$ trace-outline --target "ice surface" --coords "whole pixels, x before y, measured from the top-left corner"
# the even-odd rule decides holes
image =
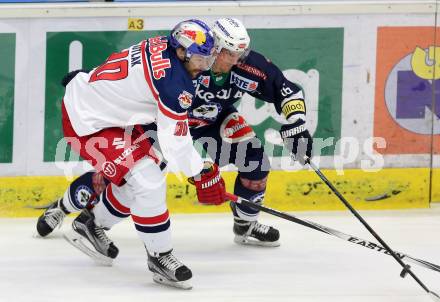
[[[432,301],[420,286],[409,276],[404,279],[399,277],[401,268],[393,258],[281,219],[264,214],[259,221],[279,227],[281,234],[281,248],[268,248],[241,246],[233,243],[232,218],[227,214],[208,214],[172,215],[172,229],[175,255],[192,269],[194,276],[192,280],[193,290],[186,291],[165,287],[154,283],[146,265],[146,254],[130,219],[116,226],[108,233],[120,249],[120,253],[113,267],[100,267],[85,255],[75,249],[62,238],[63,229],[69,228],[71,219],[66,219],[63,228],[45,239],[33,238],[36,219],[0,219],[0,301],[50,302],[55,301],[155,302],[242,301],[347,302],[416,302]],[[394,249],[417,258],[440,264],[440,207],[426,210],[360,212],[381,237]],[[356,219],[348,212],[301,212],[294,215],[364,239],[375,241]],[[440,274],[412,264],[412,269],[431,291],[440,293]]]

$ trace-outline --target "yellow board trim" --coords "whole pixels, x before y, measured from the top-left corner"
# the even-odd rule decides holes
[[[429,207],[429,168],[412,168],[410,169],[384,169],[378,172],[370,173],[360,170],[346,170],[344,175],[338,175],[332,170],[322,170],[325,174],[356,209],[398,209],[425,208]],[[306,210],[317,211],[340,210],[346,209],[342,204],[313,171],[270,171],[265,201],[265,205],[283,211],[302,211]],[[0,217],[37,217],[42,211],[29,208],[26,206],[42,206],[63,195],[69,183],[64,176],[38,176],[36,177],[6,177],[0,178]],[[227,203],[220,206],[205,206],[197,203],[194,187],[188,183],[185,178],[170,174],[168,178],[167,202],[171,213],[196,213],[229,212]],[[232,193],[236,172],[223,172],[222,174],[227,184],[228,191]],[[432,201],[440,201],[440,185],[432,185]],[[435,169],[433,179],[440,180],[440,169]]]

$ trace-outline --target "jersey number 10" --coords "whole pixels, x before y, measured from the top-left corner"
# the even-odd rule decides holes
[[[109,56],[105,63],[96,68],[93,74],[90,76],[89,83],[94,82],[100,80],[105,80],[114,81],[123,79],[127,77],[128,73],[128,61],[126,58],[129,53],[128,49],[119,53],[115,53]]]

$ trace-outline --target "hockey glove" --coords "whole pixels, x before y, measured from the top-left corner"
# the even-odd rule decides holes
[[[215,163],[205,162],[205,167],[199,175],[189,178],[188,181],[196,187],[198,201],[203,204],[212,205],[219,205],[225,202],[226,197],[225,196],[226,193],[224,181],[220,174],[219,168]]]
[[[312,153],[313,140],[309,132],[305,127],[305,123],[302,119],[298,119],[297,121],[292,124],[281,125],[280,133],[282,138],[285,146],[288,148],[291,153],[292,158],[299,161],[304,166],[306,162],[306,157],[311,159]]]

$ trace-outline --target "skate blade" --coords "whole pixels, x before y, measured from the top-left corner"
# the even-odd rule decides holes
[[[192,285],[187,281],[173,281],[169,280],[161,275],[157,273],[153,273],[153,279],[156,283],[181,289],[188,290],[192,289]]]
[[[279,240],[272,242],[268,242],[260,241],[256,239],[251,237],[247,237],[243,236],[235,235],[234,242],[241,245],[259,246],[268,247],[276,247],[280,246],[280,244]]]
[[[107,266],[112,266],[113,262],[113,259],[109,257],[105,256],[98,252],[89,248],[85,241],[79,234],[72,230],[73,231],[63,234],[63,236],[71,245],[75,247],[94,260],[97,264]]]
[[[32,235],[33,238],[42,239],[46,238],[46,236],[44,237],[39,234],[38,231],[35,231]]]

